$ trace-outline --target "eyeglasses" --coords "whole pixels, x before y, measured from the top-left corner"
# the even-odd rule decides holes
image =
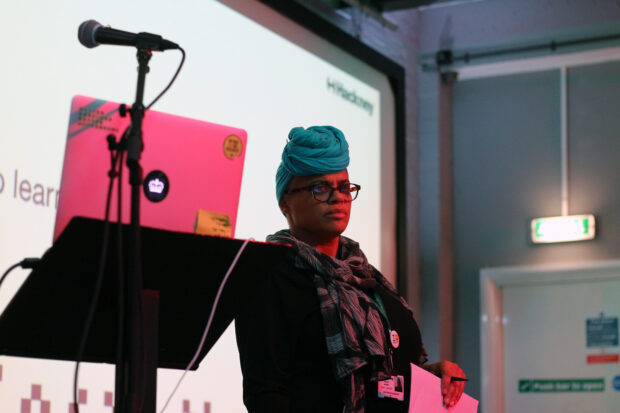
[[[285,194],[289,194],[306,190],[309,190],[312,194],[315,200],[322,202],[328,202],[331,198],[334,191],[337,190],[342,194],[348,197],[347,201],[352,201],[356,199],[361,187],[360,185],[348,183],[342,184],[336,187],[333,187],[325,183],[315,183],[310,185],[298,188],[290,189],[285,191]]]

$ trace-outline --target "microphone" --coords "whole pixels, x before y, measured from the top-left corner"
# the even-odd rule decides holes
[[[88,48],[93,48],[101,44],[132,46],[142,49],[161,51],[172,49],[177,49],[180,47],[175,43],[164,39],[159,35],[144,32],[138,33],[132,33],[115,29],[109,27],[105,27],[95,20],[86,20],[78,27],[78,38],[81,44]]]

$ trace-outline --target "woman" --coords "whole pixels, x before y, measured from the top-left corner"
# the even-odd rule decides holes
[[[417,325],[407,304],[377,270],[367,262],[357,243],[341,235],[348,225],[352,202],[357,196],[361,186],[350,183],[347,170],[349,162],[348,145],[341,131],[333,127],[292,128],[276,177],[276,192],[279,205],[289,224],[289,230],[282,230],[268,237],[268,241],[290,244],[293,248],[287,259],[262,285],[248,311],[236,318],[236,329],[244,386],[244,402],[250,413],[307,412],[323,413],[336,412],[407,412],[410,387],[410,363],[418,364],[441,377],[445,405],[451,406],[457,402],[465,387],[462,381],[451,382],[452,377],[466,377],[456,364],[447,361],[425,366],[426,355]]]

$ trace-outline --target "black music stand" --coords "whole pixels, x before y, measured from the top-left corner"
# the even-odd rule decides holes
[[[199,343],[220,283],[244,241],[142,228],[144,290],[151,292],[146,296],[155,300],[155,314],[144,314],[145,338],[154,348],[145,354],[147,383],[153,389],[146,389],[145,411],[155,411],[156,367],[184,369],[191,360]],[[29,276],[0,317],[0,354],[15,356],[75,361],[96,279],[104,223],[98,219],[74,218]],[[224,289],[202,353],[191,369],[195,369],[236,315],[244,306],[262,281],[288,251],[288,246],[251,242],[246,247]],[[110,241],[105,275],[98,307],[95,313],[83,359],[89,362],[115,363],[117,351],[117,329],[116,224],[111,224]],[[123,238],[127,240],[129,228],[123,224]]]

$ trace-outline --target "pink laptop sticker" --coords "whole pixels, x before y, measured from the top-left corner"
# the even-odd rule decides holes
[[[247,133],[241,129],[149,110],[145,115],[143,123],[144,148],[140,162],[143,170],[144,185],[141,189],[141,209],[140,222],[142,226],[189,233],[193,232],[199,211],[206,211],[218,217],[227,217],[233,237],[235,228],[247,138]],[[120,104],[83,96],[75,96],[72,102],[54,236],[55,241],[73,216],[103,219],[105,215],[106,199],[109,182],[108,173],[111,164],[107,138],[111,133],[118,140],[130,123],[129,116],[122,117],[119,110]],[[130,223],[130,199],[129,172],[127,166],[123,164],[122,177],[122,222]],[[113,222],[117,220],[117,184],[115,183],[111,202],[110,217]]]

